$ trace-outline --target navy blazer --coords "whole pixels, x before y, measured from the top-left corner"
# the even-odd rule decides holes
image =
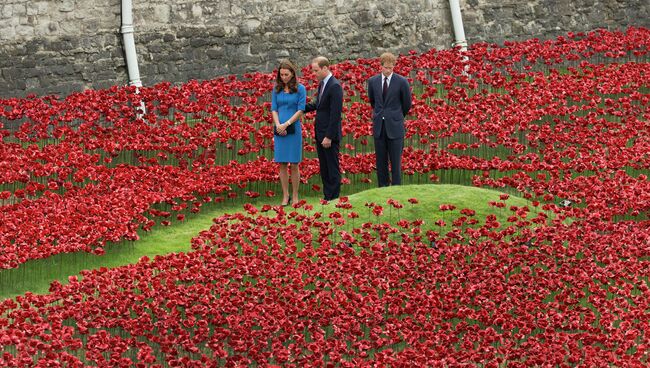
[[[381,133],[382,124],[385,124],[386,134],[389,139],[395,139],[404,138],[405,134],[404,118],[408,113],[411,107],[412,101],[410,87],[406,78],[393,72],[387,91],[386,99],[384,101],[382,90],[382,74],[371,77],[368,81],[368,95],[373,111],[373,136],[378,139]]]
[[[317,142],[319,143],[326,137],[333,141],[340,141],[342,136],[341,118],[343,103],[343,90],[338,80],[332,75],[326,84],[319,101],[317,93],[315,102],[308,103],[305,107],[305,112],[316,111],[315,124],[315,134]]]

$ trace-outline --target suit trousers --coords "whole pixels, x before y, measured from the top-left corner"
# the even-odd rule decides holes
[[[318,141],[316,145],[319,161],[320,173],[323,185],[323,189],[324,199],[329,201],[340,197],[341,177],[339,162],[339,141],[332,141],[330,148],[324,148]]]
[[[382,122],[382,126],[380,136],[374,139],[376,157],[377,179],[379,188],[391,185],[401,185],[401,162],[404,143],[404,138],[389,139],[386,132],[385,122]],[[391,173],[391,178],[389,182],[389,176],[388,163],[390,159]]]

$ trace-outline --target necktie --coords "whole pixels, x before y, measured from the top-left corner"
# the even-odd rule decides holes
[[[319,86],[318,84],[318,89],[317,104],[321,103],[320,102],[321,97],[324,83],[324,81],[320,81]]]
[[[382,92],[382,96],[385,100],[386,96],[388,87],[388,78],[386,77],[384,77],[384,80]]]

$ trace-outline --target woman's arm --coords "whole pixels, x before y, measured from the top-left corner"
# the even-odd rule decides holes
[[[297,111],[285,122],[286,126],[285,127],[298,121],[303,115],[306,108],[306,89],[303,84],[298,84],[298,96]]]

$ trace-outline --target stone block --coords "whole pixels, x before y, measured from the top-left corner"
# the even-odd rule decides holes
[[[152,44],[148,46],[147,49],[150,53],[152,53],[156,54],[164,52],[165,48],[163,45],[157,44]]]
[[[193,18],[201,18],[203,14],[203,10],[200,4],[194,3],[191,7],[191,14]]]
[[[69,64],[59,65],[55,65],[48,68],[49,72],[55,75],[62,76],[69,76],[74,74],[74,69],[72,65],[72,64],[67,63]]]
[[[26,16],[27,14],[27,9],[25,4],[13,4],[12,9],[12,15],[10,16],[15,17]]]
[[[167,73],[175,73],[177,70],[176,66],[174,64],[168,63],[162,63],[157,65],[157,69],[158,73],[166,74]]]
[[[107,89],[115,85],[121,86],[127,84],[126,81],[125,83],[126,79],[125,77],[117,79],[115,75],[111,75],[113,76],[110,76],[105,79],[99,79],[94,83],[93,84],[93,88],[98,89]]]
[[[190,38],[190,46],[196,48],[200,48],[211,45],[212,43],[210,39],[209,38],[201,37]]]
[[[78,47],[85,50],[90,53],[95,53],[99,50],[103,50],[103,47],[100,47],[99,43],[97,38],[93,37],[83,37],[78,40],[77,47]]]
[[[75,82],[63,82],[60,84],[56,85],[56,90],[61,91],[59,92],[63,95],[68,95],[74,92],[80,92],[86,89],[84,83],[77,81],[73,81]]]
[[[184,23],[188,20],[189,16],[189,11],[186,9],[181,9],[176,9],[171,13],[171,17],[170,19],[171,23],[177,23],[179,22]]]
[[[59,39],[48,43],[47,48],[48,46],[48,50],[58,52],[67,52],[70,50],[74,49],[76,46],[71,39]]]
[[[248,9],[246,8],[250,6],[251,5],[244,2],[240,2],[234,1],[231,4],[230,8],[230,12],[229,12],[231,16],[241,16],[246,14]]]
[[[15,39],[16,35],[16,30],[14,27],[10,26],[6,27],[0,28],[0,39],[3,40],[11,40]]]
[[[350,19],[358,26],[362,26],[370,23],[373,21],[373,17],[370,11],[371,10],[360,10],[357,12],[355,12],[350,15]]]
[[[86,34],[93,34],[97,33],[100,27],[100,25],[99,21],[95,19],[91,19],[84,22],[83,31]]]
[[[257,39],[250,43],[250,54],[257,55],[257,54],[266,53],[274,46],[270,44],[270,43],[263,39]]]
[[[215,70],[219,66],[212,64],[204,64],[200,70],[198,70],[198,77],[196,77],[200,80],[209,80],[214,78],[215,76]]]
[[[211,48],[206,50],[206,54],[209,59],[221,59],[224,55],[223,48],[219,47],[215,47],[217,48]]]
[[[26,82],[24,79],[16,79],[7,84],[7,89],[9,90],[20,91],[24,91],[27,89]]]
[[[274,50],[270,51],[269,56],[274,59],[291,58],[291,54],[289,51],[289,50],[282,49],[280,50]]]
[[[36,11],[37,9],[37,14],[41,15],[48,14],[49,14],[49,2],[45,1],[39,1],[35,3]]]
[[[169,52],[164,55],[164,59],[170,61],[177,61],[184,60],[184,54],[179,51],[172,51],[174,52]]]
[[[26,78],[25,82],[26,86],[26,89],[31,89],[40,88],[40,80],[37,78]]]
[[[49,35],[57,33],[59,29],[58,28],[58,24],[54,22],[47,22],[47,30],[45,34]]]
[[[534,17],[533,13],[533,9],[531,5],[526,2],[524,2],[514,8],[513,13],[514,17],[521,20],[526,19],[531,19]]]
[[[87,64],[73,64],[73,73],[77,74],[82,72],[87,68]]]
[[[1,5],[0,8],[0,18],[11,18],[13,15],[13,6],[11,5]]]
[[[233,59],[237,61],[244,64],[253,64],[257,65],[261,63],[263,59],[264,58],[260,55],[240,55],[237,57]]]
[[[31,15],[26,16],[17,18],[19,19],[19,24],[21,25],[25,25],[33,27],[35,23],[35,16]]]
[[[34,35],[34,27],[25,25],[20,25],[15,27],[15,29],[16,35],[25,37]]]
[[[115,78],[115,71],[112,69],[108,70],[106,70],[93,74],[91,79],[90,80],[91,82],[96,81],[102,81],[111,80]]]
[[[36,3],[28,3],[26,6],[26,13],[28,16],[33,15],[37,15],[39,14],[38,9],[38,4]]]
[[[62,32],[62,34],[67,35],[76,35],[80,33],[80,22],[68,21],[63,21],[59,22],[59,28]]]
[[[133,35],[136,40],[136,44],[142,44],[146,45],[151,43],[154,42],[159,42],[160,38],[160,34],[153,32],[137,32],[139,33]]]
[[[157,22],[166,24],[170,22],[171,18],[171,9],[169,5],[163,4],[158,4],[160,5],[155,5],[153,9],[154,19]]]
[[[245,35],[250,35],[257,32],[259,30],[261,23],[258,19],[247,19],[240,25],[239,30],[240,34]],[[289,19],[285,21],[289,22],[283,26],[287,27],[295,24],[295,22]]]
[[[191,71],[196,69],[196,65],[197,65],[193,59],[189,58],[185,58],[185,62],[178,65],[177,66],[177,70],[181,72],[186,72]]]
[[[181,27],[183,28],[179,28],[176,32],[177,38],[192,38],[200,32],[200,30],[188,27]]]
[[[33,56],[35,57],[25,59],[20,62],[20,67],[26,77],[35,76],[39,76],[44,74],[44,70],[40,66],[44,58],[43,56]]]
[[[17,75],[17,68],[13,66],[8,66],[2,65],[1,72],[0,74],[6,83],[7,82],[12,80],[15,78],[13,77]]]
[[[75,7],[74,0],[63,0],[59,6],[58,10],[61,12],[71,12],[73,11]]]

